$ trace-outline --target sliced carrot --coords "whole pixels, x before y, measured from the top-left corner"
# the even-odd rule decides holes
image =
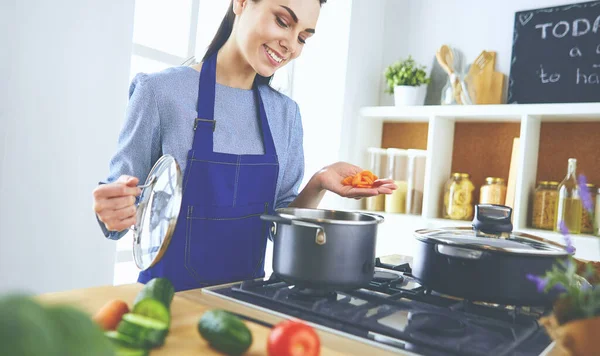
[[[103,307],[99,309],[97,313],[93,316],[93,320],[105,330],[115,330],[117,326],[121,320],[124,314],[128,313],[129,309],[128,304],[121,300],[112,300],[107,302]]]
[[[372,188],[373,184],[379,178],[370,171],[365,170],[358,173],[353,176],[350,176],[343,179],[342,184],[345,185],[351,185],[358,188]]]
[[[353,176],[349,176],[345,178],[342,182],[343,185],[352,185]]]
[[[360,174],[356,174],[358,175],[355,175],[352,181],[352,185],[355,186],[358,184],[360,184],[361,178]]]

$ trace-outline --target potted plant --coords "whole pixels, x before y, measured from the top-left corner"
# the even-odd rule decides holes
[[[555,288],[561,292],[554,304],[551,315],[542,318],[540,322],[547,331],[550,337],[556,342],[553,355],[600,355],[600,263],[577,260],[571,255],[566,262],[560,262],[543,276],[528,275],[527,278],[536,283],[539,291],[543,293]],[[579,176],[579,184],[583,205],[586,210],[592,211],[592,199],[585,185],[586,181],[585,176]],[[561,232],[564,237],[568,251],[572,254],[574,250],[569,232],[565,225],[561,223]],[[580,275],[584,277],[590,284],[582,280]]]
[[[395,105],[400,106],[423,105],[425,100],[427,85],[430,81],[430,79],[425,71],[425,66],[419,66],[410,55],[407,59],[398,61],[387,67],[384,73],[387,85],[386,93],[394,94]]]

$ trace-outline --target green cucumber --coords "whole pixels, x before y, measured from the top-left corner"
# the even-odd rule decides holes
[[[198,330],[202,337],[214,348],[229,355],[241,355],[252,345],[252,335],[249,329],[238,317],[223,310],[209,310],[203,314],[198,324]]]
[[[174,288],[171,282],[165,278],[154,278],[145,285],[136,297],[132,311],[133,313],[149,317],[163,322],[170,326],[170,313],[169,311],[172,300],[174,296]]]
[[[117,331],[111,330],[104,333],[107,338],[116,346],[122,346],[132,348],[142,348],[144,344],[140,342],[127,335],[122,334]]]
[[[169,329],[166,323],[141,315],[130,313],[126,313],[118,326],[117,331],[121,334],[125,335],[134,340],[135,345],[142,345],[143,347],[150,348],[163,345]]]
[[[115,351],[115,356],[147,356],[149,355],[149,351],[145,349],[141,348],[137,348],[122,346],[116,346]]]

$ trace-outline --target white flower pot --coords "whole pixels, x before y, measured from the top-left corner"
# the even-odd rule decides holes
[[[427,84],[423,84],[419,86],[394,86],[394,94],[395,106],[417,106],[424,105],[427,88]]]

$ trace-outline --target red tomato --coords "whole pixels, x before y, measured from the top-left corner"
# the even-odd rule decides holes
[[[318,356],[320,352],[320,341],[318,336],[314,329],[308,325],[301,322],[288,320],[276,325],[270,333],[268,339],[267,347],[268,355],[273,356]]]

